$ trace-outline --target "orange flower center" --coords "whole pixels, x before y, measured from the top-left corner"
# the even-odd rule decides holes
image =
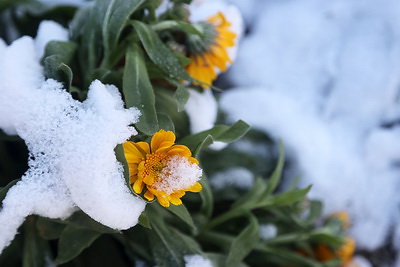
[[[163,169],[165,167],[165,163],[163,162],[167,155],[163,154],[157,153],[147,154],[146,159],[144,164],[144,168],[142,172],[142,177],[144,178],[149,175],[154,176],[152,177],[158,178],[159,174]]]

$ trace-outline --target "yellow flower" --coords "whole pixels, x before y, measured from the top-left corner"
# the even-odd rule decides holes
[[[176,139],[175,134],[171,131],[160,130],[153,135],[150,144],[146,142],[132,142],[128,141],[123,144],[124,152],[129,166],[130,178],[130,183],[135,193],[140,194],[144,191],[144,196],[147,200],[152,201],[156,197],[159,203],[164,207],[168,207],[171,203],[175,205],[183,204],[180,198],[184,196],[186,191],[194,192],[198,192],[203,188],[198,181],[202,175],[202,171],[198,165],[199,163],[196,159],[191,156],[191,152],[186,146],[174,144]]]
[[[344,240],[344,244],[342,245],[338,248],[334,250],[333,250],[329,248],[324,244],[318,244],[315,249],[315,255],[317,259],[317,260],[322,261],[322,262],[331,260],[335,258],[339,258],[342,262],[342,266],[344,266],[350,262],[353,256],[355,249],[356,245],[354,239],[348,236],[346,236]]]
[[[203,43],[195,45],[191,45],[191,41],[189,39],[189,57],[191,58],[191,62],[185,67],[190,76],[205,83],[210,84],[217,78],[217,68],[221,71],[226,71],[229,63],[233,63],[228,54],[227,48],[235,45],[236,34],[231,31],[230,28],[231,24],[226,20],[223,14],[219,12],[215,15],[207,19],[203,25],[205,30],[205,39]],[[208,88],[208,86],[204,84],[199,84],[204,88]],[[192,39],[192,44],[195,43]]]

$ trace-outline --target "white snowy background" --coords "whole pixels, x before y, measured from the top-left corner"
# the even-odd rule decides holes
[[[400,164],[400,105],[399,101],[400,71],[400,2],[392,0],[369,0],[363,1],[335,0],[331,1],[309,0],[230,0],[236,4],[244,15],[247,33],[241,40],[237,60],[227,73],[227,78],[234,86],[221,95],[221,107],[228,113],[231,120],[243,119],[254,127],[282,140],[288,152],[298,165],[297,173],[302,175],[301,186],[314,184],[309,197],[323,200],[326,214],[336,211],[348,211],[353,225],[349,231],[356,239],[358,249],[375,250],[390,242],[400,252]]]

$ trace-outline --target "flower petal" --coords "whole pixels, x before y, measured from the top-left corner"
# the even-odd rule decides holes
[[[154,199],[154,195],[155,194],[151,193],[148,189],[145,194],[144,195],[144,196],[147,200],[152,201]]]
[[[188,189],[187,190],[187,191],[194,192],[200,192],[202,190],[202,186],[199,182],[195,182],[197,183]]]
[[[188,147],[187,147],[183,145],[174,145],[166,151],[165,151],[168,155],[172,156],[173,155],[180,155],[186,158],[192,157],[191,156],[192,154]]]
[[[176,138],[175,134],[171,131],[170,131],[161,130],[156,133],[153,136],[151,140],[151,152],[154,153],[160,148],[164,148],[169,147],[173,145],[176,139]]]
[[[135,181],[133,187],[134,192],[138,194],[139,194],[143,191],[144,185],[143,181],[140,179],[139,179]]]
[[[146,144],[148,148],[148,144],[145,142],[140,142],[136,143],[129,141],[124,143],[123,144],[124,152],[126,159],[129,163],[139,163],[146,155]]]

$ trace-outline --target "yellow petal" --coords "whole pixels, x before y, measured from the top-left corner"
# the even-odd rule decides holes
[[[131,184],[135,183],[138,179],[138,176],[136,175],[131,175],[130,178],[130,184]]]
[[[187,191],[194,192],[200,192],[202,189],[202,187],[200,183],[199,182],[195,182],[197,183],[188,189],[187,190]]]
[[[142,191],[144,187],[144,184],[142,180],[139,179],[135,181],[133,187],[134,192],[138,194],[140,194]]]
[[[148,144],[145,142],[140,142],[136,143],[129,141],[123,144],[124,151],[126,159],[128,163],[138,163],[144,158],[145,158],[148,148]],[[146,146],[147,144],[147,148],[146,150]]]
[[[148,189],[145,194],[144,195],[144,196],[147,200],[152,201],[154,199],[154,195],[155,194],[151,193]]]
[[[154,154],[159,148],[163,148],[172,146],[174,143],[176,138],[175,134],[171,131],[170,131],[161,130],[156,133],[153,136],[151,140],[151,150]]]
[[[165,207],[169,207],[170,205],[170,203],[167,197],[157,197],[157,199],[160,204]]]
[[[128,163],[129,171],[130,175],[134,175],[138,173],[138,164],[136,163]]]
[[[181,199],[176,197],[171,196],[170,201],[173,205],[181,205],[182,203]]]
[[[147,185],[151,185],[154,184],[155,179],[154,175],[149,174],[145,176],[143,180],[143,182],[147,184]]]
[[[193,164],[193,163],[199,165],[199,161],[197,159],[193,157],[190,157],[188,158],[189,162]]]
[[[167,154],[172,156],[173,155],[180,155],[186,158],[187,158],[191,157],[191,153],[192,154],[188,147],[187,147],[183,145],[175,145],[166,151]]]

